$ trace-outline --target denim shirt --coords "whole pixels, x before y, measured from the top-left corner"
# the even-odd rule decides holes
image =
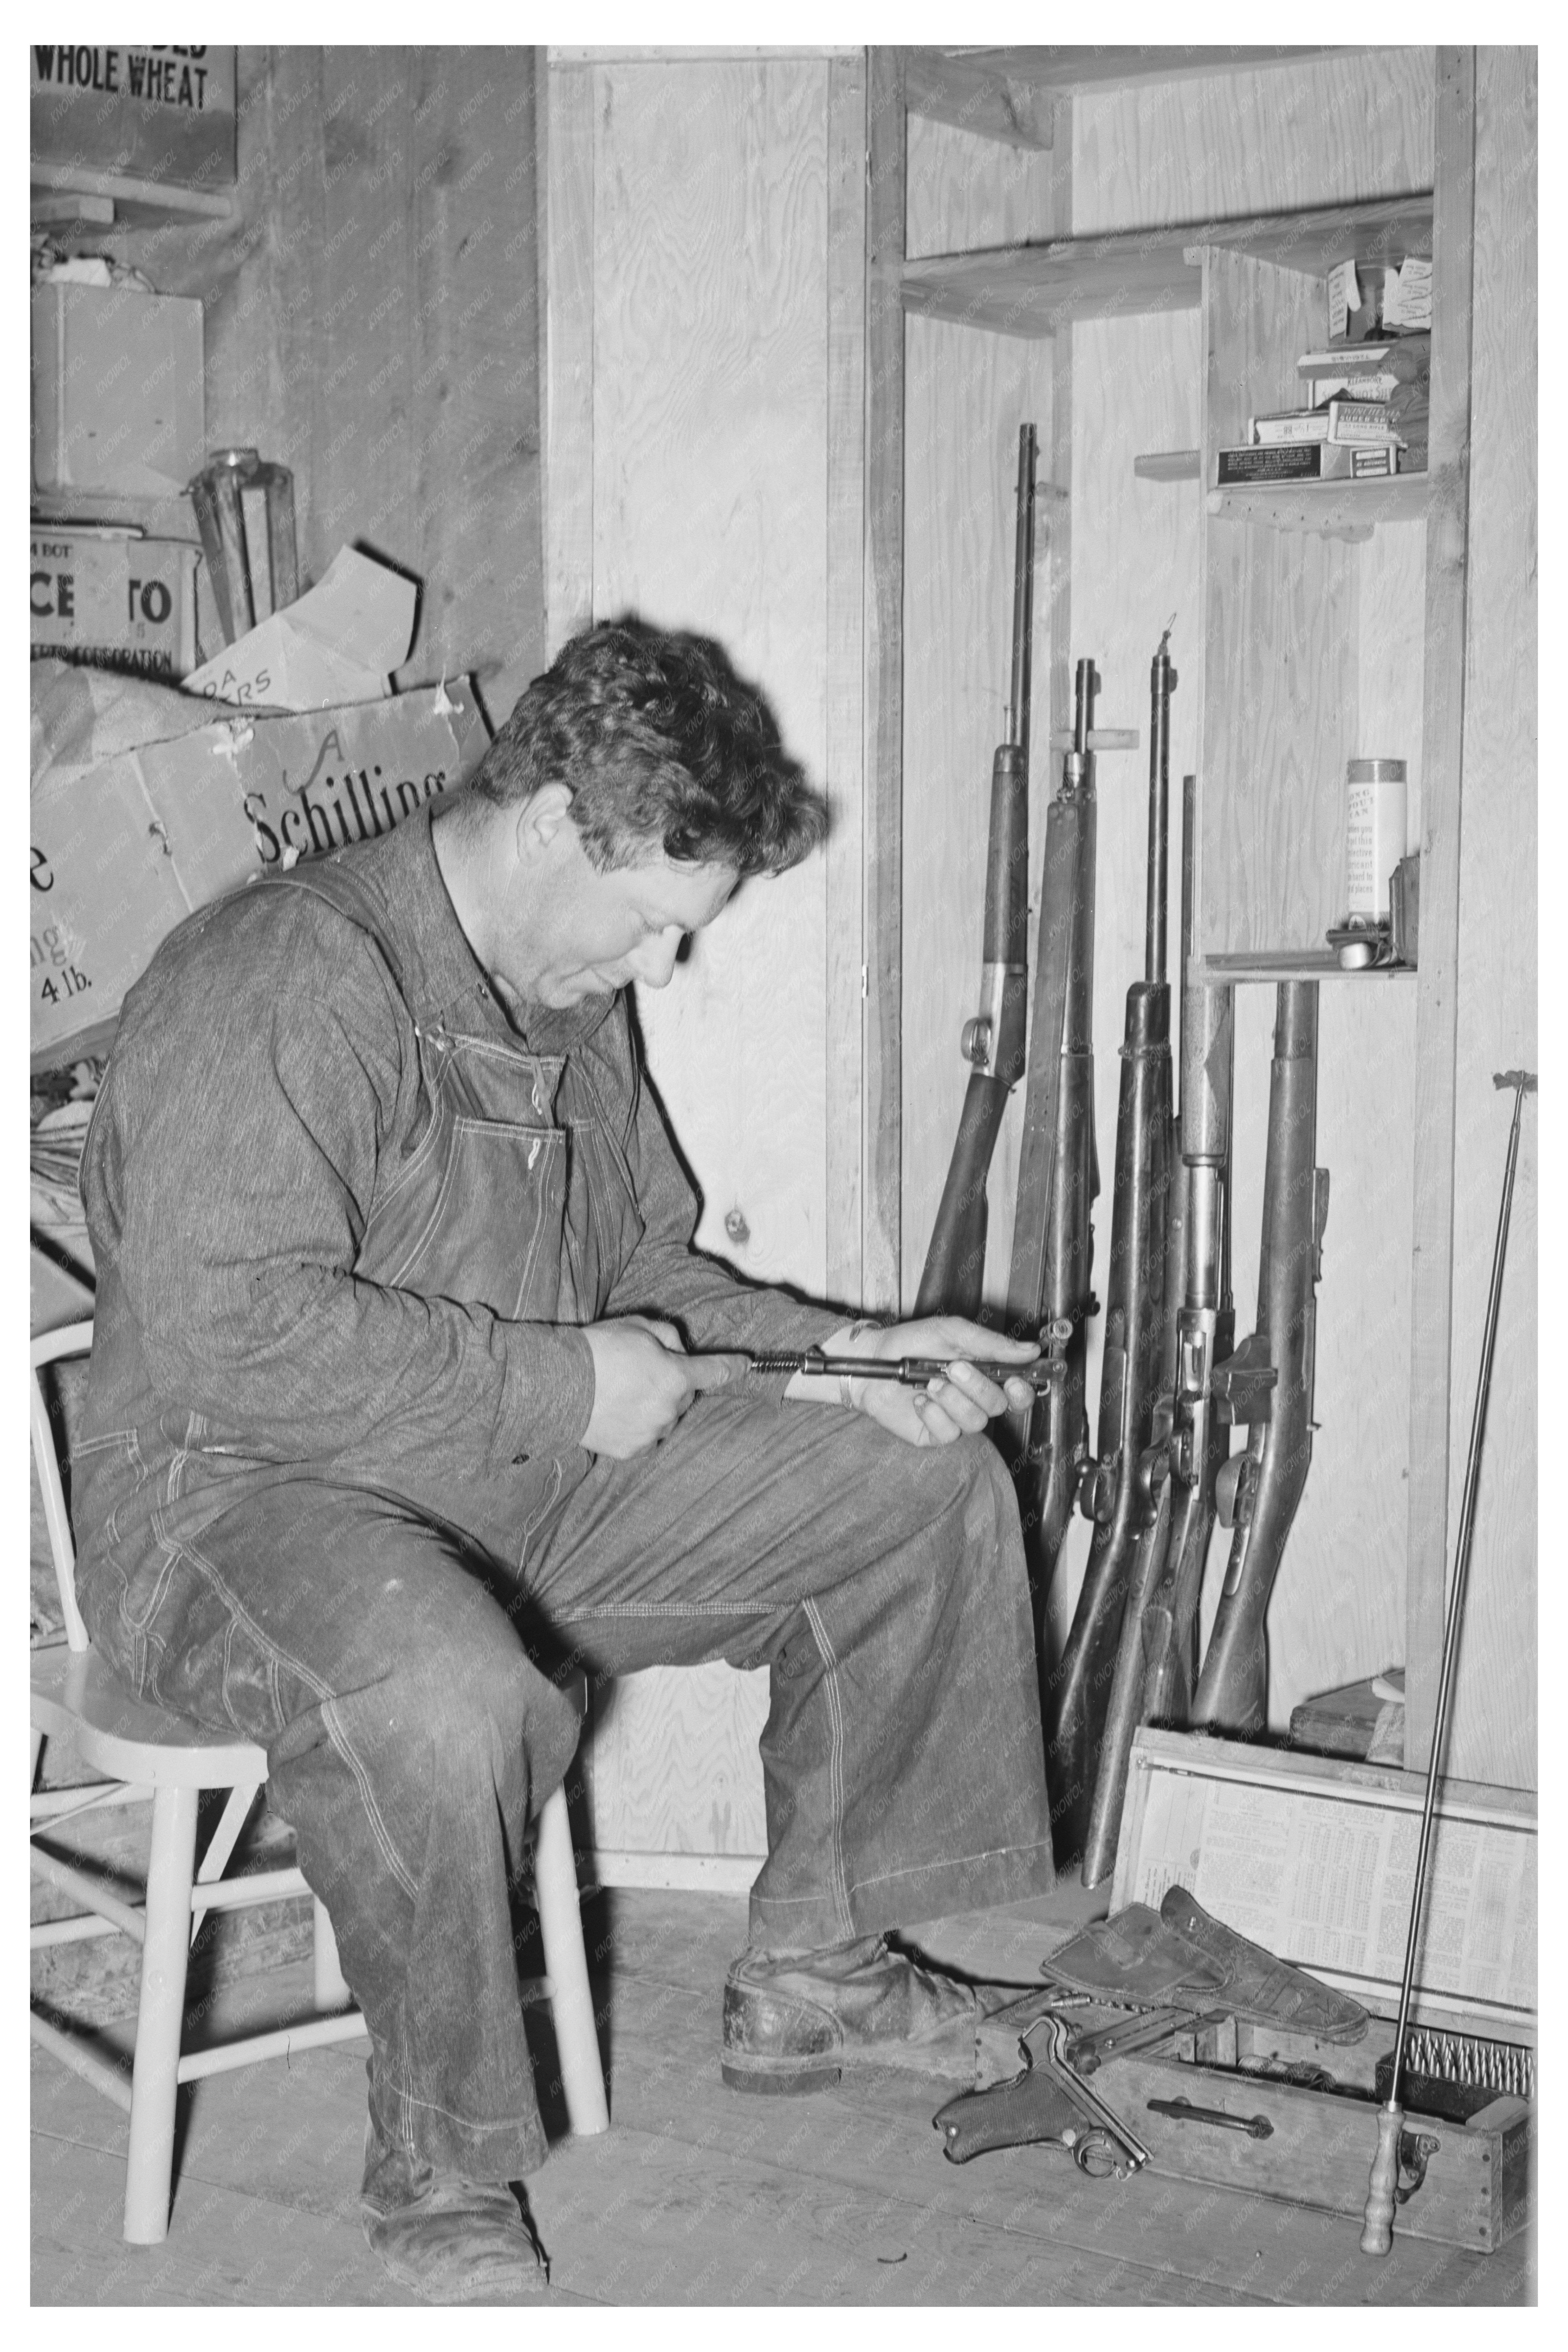
[[[693,1348],[804,1348],[841,1325],[841,1316],[744,1283],[690,1246],[698,1209],[639,1064],[622,994],[509,1023],[457,919],[437,864],[426,809],[385,837],[259,880],[192,917],[163,944],[125,1004],[83,1154],[82,1190],[99,1276],[86,1427],[73,1454],[79,1591],[88,1623],[117,1610],[122,1647],[181,1543],[258,1485],[302,1474],[395,1494],[515,1565],[533,1531],[584,1475],[594,1367],[581,1324],[637,1311],[678,1320]],[[784,1381],[756,1380],[759,1398],[781,1395]]]

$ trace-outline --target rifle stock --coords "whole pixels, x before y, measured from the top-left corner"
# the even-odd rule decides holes
[[[1311,1452],[1317,1282],[1328,1202],[1328,1172],[1315,1167],[1318,1024],[1318,982],[1289,982],[1279,984],[1268,1119],[1257,1334],[1237,1351],[1237,1367],[1272,1370],[1275,1381],[1251,1402],[1237,1398],[1236,1417],[1251,1419],[1247,1448],[1226,1466],[1217,1495],[1221,1518],[1235,1529],[1223,1589],[1190,1716],[1194,1725],[1247,1737],[1266,1727],[1268,1706],[1267,1612],[1287,1540],[1306,1482]]]
[[[981,1305],[987,1228],[986,1181],[1008,1095],[1025,1071],[1027,1006],[1028,730],[1030,693],[1036,427],[1020,427],[1011,688],[1007,738],[994,754],[989,819],[980,1012],[963,1028],[960,1046],[972,1069],[956,1139],[916,1298],[916,1316],[948,1311],[973,1318]]]

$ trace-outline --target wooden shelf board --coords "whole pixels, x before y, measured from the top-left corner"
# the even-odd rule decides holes
[[[157,499],[105,491],[41,491],[34,488],[30,494],[30,520],[35,529],[52,526],[63,529],[71,524],[138,526],[147,538],[179,541],[199,545],[199,534],[188,492],[174,492]]]
[[[1347,536],[1369,536],[1377,523],[1425,520],[1430,505],[1430,474],[1411,474],[1381,480],[1315,482],[1209,489],[1206,505],[1211,515],[1279,529],[1315,530]]]
[[[167,221],[172,218],[230,219],[235,203],[231,195],[129,176],[35,162],[31,165],[31,184],[36,195],[73,196],[111,201],[115,222],[132,226]]]
[[[1341,53],[1322,47],[1184,46],[1178,47],[1036,46],[907,48],[903,53],[906,105],[910,111],[1020,147],[1047,148],[1052,145],[1054,105],[1079,90],[1106,89],[1199,76],[1220,76]]]
[[[1198,975],[1205,986],[1268,983],[1296,980],[1342,979],[1360,982],[1414,978],[1415,966],[1384,966],[1348,971],[1342,969],[1334,951],[1326,948],[1321,950],[1284,950],[1212,954],[1198,960]]]
[[[1237,247],[1308,276],[1323,275],[1349,252],[1364,260],[1430,246],[1431,196],[1416,195],[1322,210],[1256,216],[931,257],[906,264],[901,278],[904,310],[1027,338],[1049,336],[1058,325],[1077,317],[1196,309],[1200,299],[1205,247]]]

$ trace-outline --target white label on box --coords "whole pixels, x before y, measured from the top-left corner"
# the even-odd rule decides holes
[[[193,667],[195,657],[194,582],[196,549],[181,541],[84,534],[34,526],[30,534],[30,650],[35,658],[50,656],[153,677],[182,680]]]
[[[1328,281],[1329,323],[1329,341],[1332,342],[1347,334],[1350,316],[1362,306],[1355,261],[1348,260],[1338,265],[1331,271]]]

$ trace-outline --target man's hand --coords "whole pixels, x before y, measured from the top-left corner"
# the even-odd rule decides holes
[[[849,1379],[849,1402],[906,1442],[920,1445],[944,1444],[984,1429],[989,1421],[1007,1410],[1027,1410],[1036,1400],[1030,1383],[1015,1378],[1003,1386],[974,1370],[973,1358],[991,1362],[1031,1362],[1040,1351],[1033,1341],[1013,1340],[963,1318],[942,1315],[856,1335],[851,1328],[822,1343],[825,1352],[884,1358],[921,1357],[945,1360],[948,1372],[918,1390],[889,1381]],[[800,1394],[837,1384],[801,1379]]]
[[[587,1451],[623,1461],[654,1447],[670,1432],[698,1392],[727,1384],[744,1359],[721,1355],[687,1356],[672,1325],[644,1317],[631,1316],[583,1328],[595,1362],[595,1402],[581,1443]]]

